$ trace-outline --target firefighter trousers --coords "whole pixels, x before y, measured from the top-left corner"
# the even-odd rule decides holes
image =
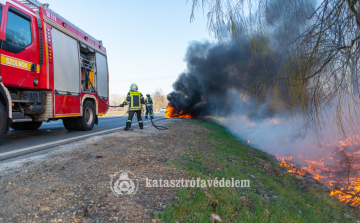
[[[133,117],[135,114],[136,113],[139,125],[139,126],[142,130],[143,127],[143,123],[141,115],[141,110],[138,110],[134,111],[129,111],[128,117],[127,118],[126,127],[130,128],[131,126],[132,121]]]
[[[146,106],[146,112],[145,116],[147,119],[148,113],[152,119],[153,118],[154,118],[152,106]]]

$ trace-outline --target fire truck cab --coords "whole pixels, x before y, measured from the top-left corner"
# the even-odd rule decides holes
[[[108,104],[108,70],[106,49],[102,46],[102,41],[97,40],[50,9],[48,4],[43,4],[35,0],[0,0],[0,137],[8,132],[10,127],[16,130],[37,130],[43,122],[62,119],[66,130],[91,130],[98,121],[98,116],[105,115],[109,108],[101,100]]]

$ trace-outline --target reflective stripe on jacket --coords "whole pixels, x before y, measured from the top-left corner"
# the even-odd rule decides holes
[[[144,104],[144,99],[141,93],[137,91],[130,91],[127,96],[126,101],[125,99],[124,104],[130,102],[129,109],[131,111],[141,110],[142,109],[141,105]]]
[[[146,107],[147,106],[151,106],[153,103],[151,98],[149,97],[148,96],[145,100]]]

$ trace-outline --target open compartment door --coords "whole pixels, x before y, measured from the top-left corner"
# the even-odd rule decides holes
[[[96,53],[96,60],[97,74],[98,92],[99,96],[103,97],[107,99],[108,97],[108,73],[107,60],[106,56],[103,55],[99,53]]]

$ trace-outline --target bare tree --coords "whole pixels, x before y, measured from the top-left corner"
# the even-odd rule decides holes
[[[121,103],[125,101],[126,97],[122,95],[116,94],[111,94],[109,101],[110,101],[110,105],[113,106],[119,106]],[[110,110],[113,111],[124,111],[125,108],[123,107],[124,108],[119,107],[115,108],[114,107],[110,107]]]
[[[318,1],[302,0],[192,0],[192,11],[190,19],[194,20],[194,12],[200,6],[207,14],[209,32],[221,41],[225,41],[229,38],[240,38],[249,42],[250,48],[254,55],[261,56],[265,54],[272,54],[278,46],[283,46],[287,53],[284,58],[285,63],[279,63],[282,67],[276,78],[267,80],[262,79],[256,89],[259,91],[260,95],[266,95],[268,85],[274,86],[274,99],[280,98],[283,93],[282,86],[286,86],[286,93],[290,111],[298,110],[308,123],[315,123],[318,127],[324,121],[323,117],[324,109],[330,105],[336,107],[335,112],[336,122],[339,130],[344,133],[344,121],[351,125],[355,125],[357,117],[356,108],[359,103],[358,83],[360,35],[360,0],[322,0]],[[292,26],[296,26],[299,22],[302,26],[298,28],[299,34],[293,36]],[[279,32],[284,36],[289,35],[290,39],[278,38]]]
[[[160,112],[160,110],[162,107],[166,107],[168,105],[168,101],[161,88],[157,88],[153,94],[152,93],[153,104],[153,108],[154,112]]]

